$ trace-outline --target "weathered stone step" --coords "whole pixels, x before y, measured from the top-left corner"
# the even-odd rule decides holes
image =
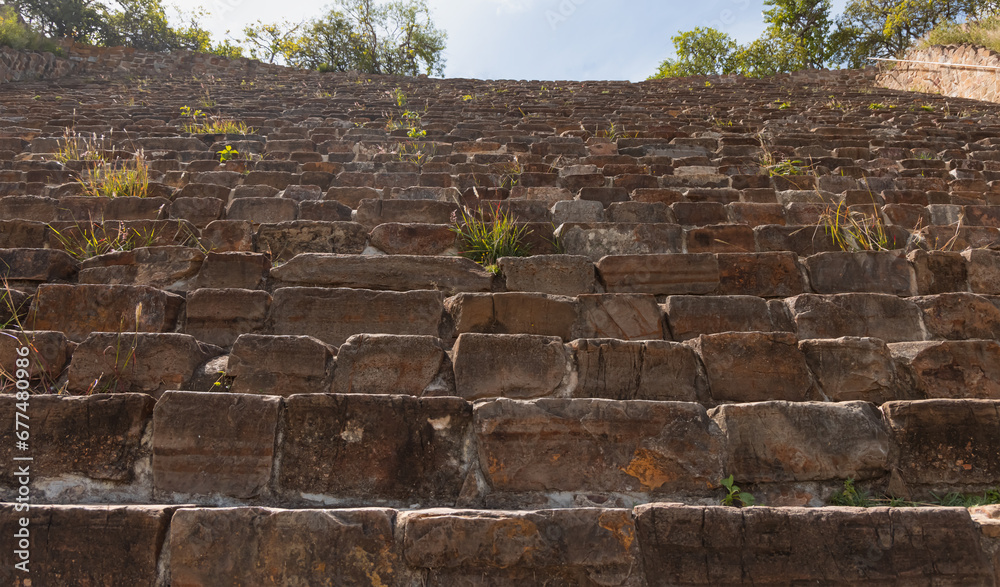
[[[994,509],[973,514],[961,508],[729,508],[656,503],[630,509],[600,508],[509,511],[458,509],[322,509],[208,508],[173,506],[34,506],[29,521],[31,578],[46,585],[67,585],[66,578],[109,586],[143,585],[206,586],[320,584],[369,584],[389,587],[475,585],[511,586],[529,584],[627,587],[737,585],[787,585],[793,582],[824,585],[903,586],[922,584],[962,587],[994,586],[998,579]],[[24,515],[8,503],[0,506],[0,525],[14,533]],[[0,579],[12,584],[25,575],[9,564],[0,571]]]

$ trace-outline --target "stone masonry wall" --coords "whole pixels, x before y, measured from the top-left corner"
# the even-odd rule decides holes
[[[925,49],[911,50],[904,56],[904,60],[939,63],[943,65],[920,63],[899,63],[879,76],[879,83],[885,88],[996,102],[1000,100],[1000,54],[983,47],[971,45],[931,46]],[[949,67],[948,64],[985,66],[994,69],[974,69],[962,67]]]

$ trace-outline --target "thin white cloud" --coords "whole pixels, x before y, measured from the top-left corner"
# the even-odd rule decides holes
[[[498,5],[496,10],[497,14],[517,14],[530,11],[534,4],[534,0],[489,0],[490,2]]]

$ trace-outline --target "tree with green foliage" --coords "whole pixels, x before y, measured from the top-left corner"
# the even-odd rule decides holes
[[[69,38],[82,41],[91,41],[106,29],[105,18],[106,10],[103,4],[94,0],[14,0],[7,2],[32,29],[49,38]]]
[[[764,12],[765,20],[769,25],[765,35],[773,40],[772,47],[775,43],[786,48],[791,48],[794,54],[789,61],[789,68],[823,68],[833,55],[830,38],[833,22],[830,16],[831,5],[830,0],[765,0],[765,6],[771,7]]]
[[[447,35],[432,24],[426,0],[394,0],[386,3],[373,0],[335,0],[333,8],[323,17],[309,23],[304,33],[287,48],[286,59],[291,65],[325,70],[340,71],[353,70],[366,73],[395,75],[442,74],[444,62],[442,56]]]
[[[295,53],[297,49],[297,34],[302,27],[304,23],[292,24],[286,21],[279,23],[264,23],[259,20],[254,24],[246,25],[243,30],[245,42],[251,58],[273,64],[275,60]]]
[[[676,59],[668,59],[661,63],[658,71],[652,78],[667,78],[697,75],[714,75],[734,72],[733,58],[739,47],[729,35],[712,28],[704,28],[698,27],[691,31],[681,32],[671,38],[677,55]]]

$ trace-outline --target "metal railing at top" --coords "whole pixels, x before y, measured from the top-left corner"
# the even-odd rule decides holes
[[[965,64],[959,64],[940,62],[896,59],[886,58],[867,58],[872,61],[881,61],[903,63],[908,63],[932,65],[946,67],[975,69],[986,70],[1000,71],[1000,67],[996,66],[973,65]]]

